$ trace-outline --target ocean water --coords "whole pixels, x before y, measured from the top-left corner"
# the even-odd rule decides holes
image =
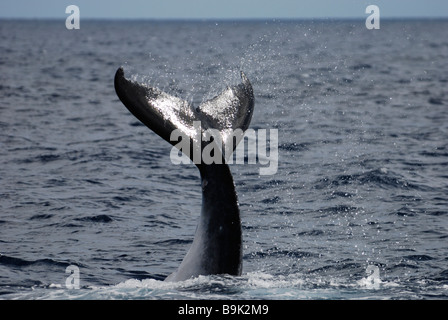
[[[447,299],[448,287],[448,20],[410,20],[382,21],[381,30],[367,30],[363,21],[90,21],[81,21],[81,30],[66,30],[64,21],[0,21],[0,299]],[[240,277],[208,276],[177,283],[166,283],[162,280],[177,268],[191,244],[201,206],[200,177],[194,165],[173,165],[170,160],[171,146],[138,122],[119,101],[112,86],[115,72],[120,65],[135,78],[197,104],[216,95],[229,84],[237,83],[241,69],[252,82],[256,101],[250,129],[278,129],[278,171],[272,175],[259,175],[260,163],[231,165],[240,204],[244,244],[243,273]],[[70,287],[68,266],[79,268],[79,289]]]

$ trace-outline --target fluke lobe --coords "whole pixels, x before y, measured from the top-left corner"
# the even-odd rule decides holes
[[[226,145],[234,145],[229,150],[234,151],[241,137],[235,139],[229,132],[240,129],[244,132],[249,126],[254,108],[254,98],[252,86],[246,76],[241,72],[241,83],[227,88],[220,94],[196,107],[181,99],[170,95],[156,88],[130,80],[125,77],[123,68],[119,68],[116,73],[114,82],[117,95],[122,102],[135,117],[165,140],[175,146],[178,141],[171,141],[170,136],[174,129],[180,131],[183,137],[190,140],[190,146],[200,145],[202,150],[213,141],[208,141],[202,137],[208,129],[218,130],[223,144],[221,156],[223,160],[221,164],[213,163],[208,165],[202,161],[194,161],[200,172],[202,183],[202,208],[199,223],[191,246],[176,272],[167,277],[166,281],[179,281],[202,275],[224,274],[235,275],[240,275],[242,270],[242,237],[241,224],[237,197],[233,180],[229,166],[225,163],[224,159],[230,155],[225,155]],[[196,134],[194,124],[195,121],[200,121],[201,134]],[[193,161],[194,149],[186,155]]]

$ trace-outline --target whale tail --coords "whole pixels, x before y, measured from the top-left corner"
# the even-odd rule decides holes
[[[179,148],[176,140],[172,140],[172,134],[175,130],[182,138],[186,138],[190,146],[203,150],[212,143],[217,144],[215,140],[220,140],[222,144],[221,149],[212,148],[220,152],[221,160],[225,160],[235,149],[249,125],[254,107],[254,98],[251,84],[245,75],[241,73],[242,83],[228,88],[214,98],[202,103],[199,107],[195,108],[186,101],[163,92],[158,89],[126,79],[122,67],[115,74],[115,88],[118,96],[131,113],[152,130],[164,139],[177,147],[188,156],[197,166],[201,174],[202,186],[202,206],[201,215],[193,242],[177,271],[167,277],[166,281],[175,281],[184,280],[200,275],[221,274],[240,275],[242,267],[242,236],[238,202],[234,183],[229,167],[220,163],[208,163],[201,157],[201,161],[195,161],[195,150]],[[213,135],[213,139],[204,139],[209,129],[215,130],[220,137]],[[241,132],[235,135],[233,131]],[[199,130],[196,122],[200,123]]]
[[[174,146],[178,147],[178,139],[171,140],[174,129],[182,138],[186,138],[191,146],[201,146],[201,150],[214,139],[205,138],[207,130],[212,129],[219,133],[222,144],[219,149],[224,160],[229,157],[243,137],[244,132],[248,127],[252,117],[254,106],[254,99],[253,90],[250,82],[243,72],[241,72],[241,83],[227,88],[217,96],[203,103],[196,108],[186,101],[177,97],[168,94],[156,88],[127,79],[124,75],[124,71],[121,66],[116,73],[114,83],[116,92],[119,98],[133,115],[149,128]],[[196,150],[186,150],[182,150],[196,165],[200,164],[194,156]],[[195,125],[200,122],[200,126]]]

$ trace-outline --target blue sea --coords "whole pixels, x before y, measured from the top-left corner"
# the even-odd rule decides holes
[[[81,21],[80,30],[67,30],[63,20],[0,20],[0,299],[273,299],[277,300],[338,299],[448,299],[448,20],[382,20],[380,30],[367,30],[364,20],[246,21]],[[278,130],[278,171],[272,175],[259,175],[260,164],[230,164],[239,200],[243,230],[243,272],[241,276],[205,276],[176,283],[163,282],[164,278],[176,270],[191,244],[201,208],[200,174],[194,165],[174,165],[170,160],[171,145],[141,124],[119,101],[113,86],[114,73],[121,66],[136,79],[198,105],[239,80],[239,71],[244,71],[254,88],[255,108],[250,129]],[[79,286],[70,287],[73,268],[77,269]]]

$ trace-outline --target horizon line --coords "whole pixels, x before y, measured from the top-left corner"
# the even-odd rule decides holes
[[[365,17],[358,17],[352,16],[354,17],[250,17],[228,18],[224,17],[216,18],[211,17],[203,18],[182,18],[180,17],[176,18],[162,17],[164,18],[152,17],[83,17],[82,20],[93,21],[145,21],[188,22],[258,22],[269,22],[267,21],[276,22],[299,21],[348,21],[346,20],[354,21],[358,20],[362,21],[366,19]],[[392,16],[388,17],[381,17],[381,20],[385,21],[396,20],[448,20],[448,16],[395,16],[397,17]],[[34,20],[32,21],[41,20],[59,20],[64,21],[68,17],[4,17],[0,16],[0,20]]]

